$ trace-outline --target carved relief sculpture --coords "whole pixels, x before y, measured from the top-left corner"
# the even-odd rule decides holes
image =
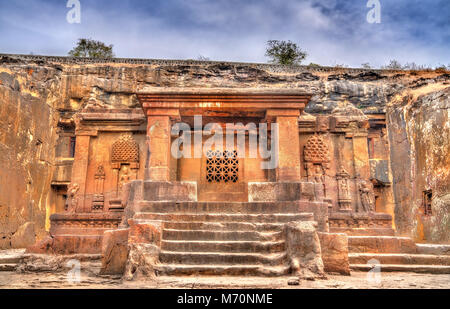
[[[349,187],[349,183],[348,181],[350,177],[349,173],[347,172],[343,166],[341,166],[340,170],[336,177],[338,184],[338,202],[340,209],[340,211],[350,211],[352,210],[351,205],[351,197]]]
[[[305,168],[308,180],[310,182],[322,183],[324,188],[324,194],[326,197],[325,178],[325,174],[326,169],[329,169],[330,158],[329,149],[322,136],[316,134],[310,137],[307,142],[304,149],[304,154]]]
[[[66,211],[70,212],[71,213],[75,213],[78,203],[78,198],[77,194],[80,188],[78,184],[75,183],[70,186],[68,190],[68,195],[66,203],[66,208],[65,206]]]
[[[133,140],[131,134],[123,134],[119,139],[119,140],[112,145],[111,158],[111,163],[115,173],[116,185],[116,198],[110,200],[109,211],[118,211],[123,210],[122,200],[121,197],[124,184],[125,184],[133,179],[137,179],[137,171],[139,168],[139,146],[137,142]]]
[[[375,209],[374,205],[375,205],[374,193],[372,187],[368,182],[363,180],[359,183],[358,187],[360,195],[361,205],[359,211],[364,212],[373,212]]]
[[[93,199],[92,209],[95,211],[99,211],[103,210],[104,206],[104,189],[105,173],[103,165],[99,165],[97,171],[95,175],[95,193]]]
[[[125,164],[121,169],[119,173],[118,191],[121,192],[122,192],[123,185],[130,181],[130,177],[128,168]]]

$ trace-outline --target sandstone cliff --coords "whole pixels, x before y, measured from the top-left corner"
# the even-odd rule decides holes
[[[351,107],[367,114],[387,114],[394,192],[396,204],[395,221],[397,228],[402,235],[414,235],[425,232],[433,241],[450,242],[449,210],[450,200],[450,130],[449,117],[450,95],[450,74],[446,72],[423,72],[391,71],[313,67],[285,67],[273,65],[211,62],[119,59],[108,61],[88,59],[81,60],[59,57],[0,55],[0,248],[14,246],[14,236],[28,222],[34,222],[38,238],[44,234],[49,212],[49,193],[56,160],[55,149],[58,138],[58,124],[62,118],[68,118],[88,105],[111,107],[138,107],[135,92],[150,91],[156,87],[221,87],[296,88],[314,95],[306,111],[310,113],[331,113],[338,107]],[[417,212],[422,196],[422,191],[433,188],[435,212],[429,222],[418,223]]]

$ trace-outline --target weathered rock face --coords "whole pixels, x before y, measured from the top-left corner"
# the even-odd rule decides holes
[[[348,237],[346,234],[330,233],[323,233],[319,232],[318,234],[320,241],[322,257],[323,262],[325,271],[331,273],[338,273],[344,275],[350,275],[350,267],[348,255]]]
[[[35,226],[33,222],[27,222],[19,228],[16,232],[11,238],[11,244],[12,248],[25,248],[34,245],[36,240],[35,230]]]
[[[400,97],[389,105],[387,110],[389,131],[391,146],[391,162],[394,181],[394,191],[396,203],[396,224],[399,231],[405,235],[410,235],[413,231],[415,238],[430,241],[450,242],[450,111],[450,88],[445,86],[434,86],[428,89],[411,91]],[[424,192],[431,192],[432,197],[431,202],[432,214],[428,216],[423,214]]]
[[[290,264],[292,273],[302,278],[307,278],[324,277],[324,267],[321,255],[321,250],[320,241],[313,222],[291,222],[286,225],[286,249]]]
[[[59,176],[65,174],[57,163],[63,159],[70,161],[69,154],[56,154],[61,146],[58,142],[59,128],[73,121],[73,115],[86,108],[139,108],[136,92],[148,92],[157,88],[215,87],[230,88],[295,88],[314,95],[305,112],[314,114],[338,112],[344,110],[359,110],[367,114],[387,113],[391,160],[391,168],[394,179],[396,226],[402,234],[409,235],[414,234],[429,241],[449,241],[449,120],[448,115],[450,74],[434,72],[399,72],[368,70],[296,67],[290,68],[270,65],[185,61],[132,60],[116,59],[108,62],[89,59],[76,60],[68,58],[0,55],[0,196],[0,248],[11,248],[11,239],[26,222],[34,222],[38,239],[44,236],[50,214],[55,211],[52,202],[52,192],[59,183]],[[422,200],[422,191],[433,189],[433,216],[421,219],[416,216]]]
[[[102,263],[101,274],[104,275],[119,274],[123,274],[125,270],[126,263],[128,258],[128,237],[129,233],[128,229],[120,229],[116,230],[106,231],[102,242]]]
[[[22,65],[18,67],[2,66],[0,70],[0,211],[0,248],[8,248],[24,242],[27,239],[20,240],[16,234],[26,222],[35,222],[37,235],[42,236],[45,230],[46,208],[49,195],[56,142],[57,137],[56,130],[58,115],[55,111],[59,72],[55,69],[46,67]],[[15,245],[11,244],[13,237]]]
[[[132,243],[129,246],[129,256],[125,268],[124,279],[129,281],[133,280],[150,281],[154,281],[156,277],[156,271],[155,267],[159,262],[159,255],[160,249],[156,246],[152,244]]]

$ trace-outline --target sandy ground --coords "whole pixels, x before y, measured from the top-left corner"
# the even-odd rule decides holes
[[[242,288],[257,289],[261,288],[276,289],[345,289],[372,288],[429,289],[450,289],[450,275],[440,275],[405,273],[381,273],[381,284],[368,281],[366,272],[353,272],[351,276],[340,276],[328,275],[328,280],[303,281],[297,286],[288,286],[288,277],[275,278],[243,277],[159,277],[157,282],[123,281],[119,278],[105,277],[98,277],[91,273],[81,273],[81,283],[70,283],[67,279],[67,273],[30,273],[0,272],[0,289],[87,289],[123,289],[150,288],[179,289],[214,288],[221,289]]]

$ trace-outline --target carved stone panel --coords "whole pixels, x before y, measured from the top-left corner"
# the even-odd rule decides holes
[[[374,192],[372,184],[364,180],[361,180],[358,185],[358,188],[360,196],[360,206],[358,210],[360,212],[374,212],[375,210],[375,203]]]
[[[340,211],[350,211],[352,210],[351,205],[351,197],[349,187],[349,180],[350,176],[348,172],[341,165],[340,171],[336,174],[336,178],[338,183],[338,202],[340,209]]]
[[[100,211],[104,209],[104,188],[105,174],[104,167],[100,164],[97,169],[97,171],[94,177],[95,179],[95,193],[93,197],[92,208],[92,210],[96,211]]]
[[[77,184],[75,183],[71,185],[68,190],[68,195],[66,203],[65,210],[71,213],[75,213],[77,209],[79,197],[78,196],[78,192],[80,188],[81,187]]]
[[[321,135],[315,134],[309,138],[304,148],[304,154],[305,168],[307,176],[308,181],[323,184],[323,193],[325,197],[327,195],[325,183],[326,170],[330,167],[329,163],[331,162],[329,148],[324,139]]]

